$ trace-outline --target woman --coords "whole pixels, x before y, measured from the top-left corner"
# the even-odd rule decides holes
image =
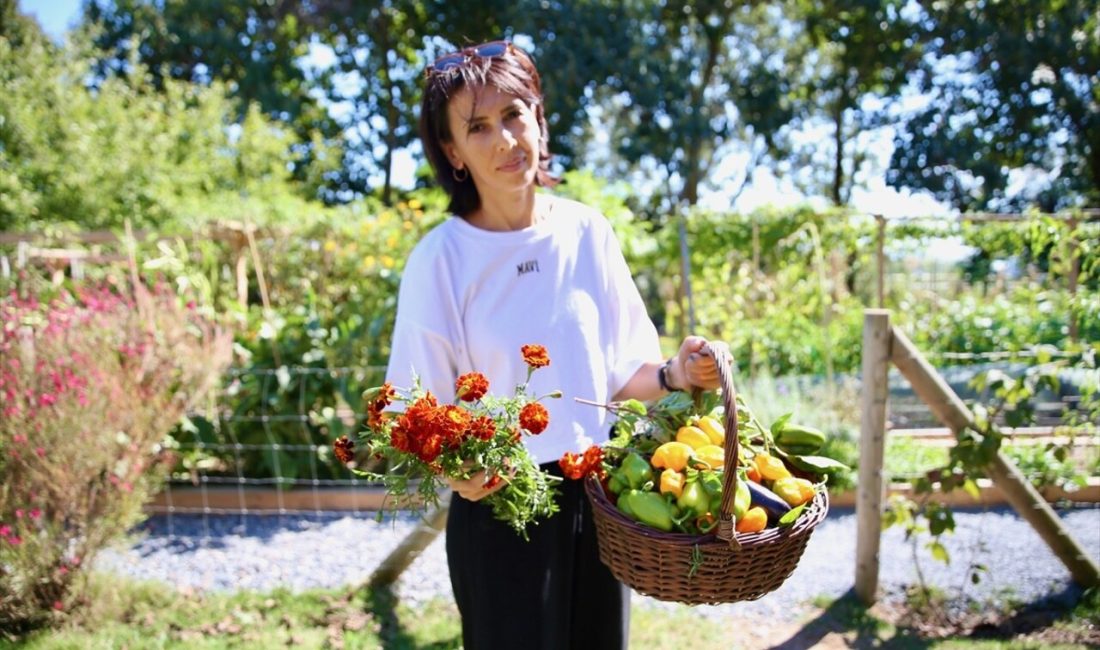
[[[706,340],[695,336],[685,339],[677,355],[664,362],[656,334],[607,219],[589,207],[536,190],[558,183],[548,172],[550,157],[539,75],[528,55],[502,40],[442,56],[427,68],[419,129],[424,149],[455,215],[428,233],[409,255],[402,280],[387,380],[395,385],[410,386],[414,375],[442,402],[453,400],[455,378],[475,370],[486,375],[492,387],[513,387],[525,381],[527,369],[518,352],[525,343],[545,345],[553,362],[533,376],[530,387],[535,395],[561,389],[565,398],[548,402],[550,425],[546,432],[528,440],[528,449],[543,468],[561,475],[556,463],[565,451],[581,451],[610,427],[605,410],[576,402],[574,396],[599,401],[658,398],[670,389],[715,388],[719,382],[713,359],[699,353]],[[487,487],[484,473],[467,481],[454,481],[446,538],[449,568],[466,648],[626,648],[630,594],[598,560],[595,531],[580,481],[562,483],[558,514],[530,528],[528,543],[478,502],[505,483]]]

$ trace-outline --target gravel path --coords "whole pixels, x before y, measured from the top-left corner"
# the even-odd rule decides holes
[[[377,523],[373,513],[356,514],[332,513],[319,515],[246,516],[217,516],[181,515],[152,517],[142,528],[144,536],[130,549],[109,551],[101,555],[97,566],[106,571],[204,590],[269,590],[280,586],[293,590],[360,584],[376,566],[417,524],[413,516],[403,515]],[[955,596],[963,593],[982,603],[1025,602],[1076,597],[1077,592],[1065,568],[1030,526],[1008,508],[956,511],[956,532],[943,540],[952,558],[949,566],[934,560],[921,544],[918,555],[926,580]],[[851,589],[854,581],[856,521],[852,508],[834,508],[814,533],[796,570],[781,588],[756,601],[694,608],[700,614],[717,618],[732,616],[763,616],[791,622],[806,613],[810,601],[818,596],[839,597]],[[416,603],[439,597],[451,599],[442,533],[399,579],[395,591],[404,600]],[[881,547],[880,583],[885,601],[899,600],[905,587],[918,582],[911,547],[900,528],[884,531]],[[1060,511],[1061,518],[1092,557],[1100,560],[1100,508],[1092,506]],[[990,569],[976,586],[969,583],[967,567],[982,563]],[[681,607],[634,594],[635,606]]]

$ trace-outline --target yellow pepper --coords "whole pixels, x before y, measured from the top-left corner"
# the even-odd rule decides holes
[[[723,446],[725,441],[725,431],[723,425],[719,421],[710,415],[699,417],[696,426],[706,433],[709,439],[711,444]]]
[[[725,460],[723,447],[711,444],[707,444],[697,449],[695,453],[698,459],[712,469],[720,469],[724,467]]]
[[[711,444],[710,438],[701,428],[694,426],[688,425],[680,428],[677,432],[675,439],[679,442],[686,444],[696,450],[703,446]]]
[[[771,481],[791,476],[790,472],[779,458],[766,454],[757,454],[754,458],[754,465],[763,479]]]
[[[656,449],[650,461],[653,467],[660,469],[672,469],[676,471],[683,471],[693,453],[692,448],[681,442],[671,441],[663,444]]]
[[[672,494],[678,498],[681,494],[683,490],[685,478],[683,474],[671,468],[662,471],[660,479],[660,488],[659,490],[661,494]]]
[[[813,497],[814,491],[812,483],[806,479],[791,477],[786,477],[775,480],[772,486],[772,491],[778,495],[792,507],[799,506],[808,501]]]

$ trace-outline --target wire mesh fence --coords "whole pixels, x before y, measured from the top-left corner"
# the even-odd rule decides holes
[[[221,390],[177,428],[167,446],[176,466],[160,495],[146,507],[149,513],[161,515],[172,536],[175,516],[182,515],[189,519],[188,530],[195,530],[194,517],[202,518],[201,529],[208,530],[207,516],[239,515],[243,527],[249,515],[324,515],[335,510],[358,514],[377,511],[383,498],[375,485],[356,476],[332,456],[332,441],[341,435],[353,435],[365,415],[360,412],[358,396],[366,386],[381,383],[384,366],[333,367],[284,366],[277,368],[240,368],[229,371]]]

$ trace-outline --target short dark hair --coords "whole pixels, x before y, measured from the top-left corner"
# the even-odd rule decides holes
[[[427,72],[421,107],[419,130],[422,146],[440,184],[450,197],[449,211],[464,218],[480,207],[481,199],[472,177],[460,182],[453,177],[456,171],[445,153],[442,144],[453,140],[448,120],[447,110],[450,99],[466,86],[475,91],[490,85],[505,93],[515,96],[534,108],[540,129],[539,158],[535,181],[538,186],[553,187],[561,181],[549,172],[551,156],[548,144],[548,129],[543,108],[540,76],[529,56],[512,44],[502,55],[490,57],[472,56],[464,63],[441,72]]]

